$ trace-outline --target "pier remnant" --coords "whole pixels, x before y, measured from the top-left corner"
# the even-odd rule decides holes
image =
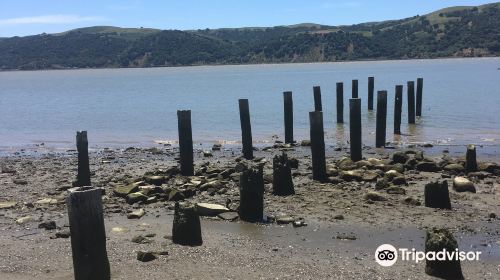
[[[249,108],[249,104],[248,99],[239,99],[240,122],[241,123],[242,137],[243,152],[244,158],[249,159],[253,159],[253,153],[252,138],[250,118]]]
[[[444,254],[451,254],[455,253],[458,254],[458,243],[450,231],[446,229],[440,229],[434,228],[426,231],[425,254],[432,252],[437,256],[445,250]],[[458,258],[453,258],[449,259],[447,258],[441,259],[437,257],[433,259],[426,259],[426,265],[425,270],[426,274],[444,279],[464,279],[461,268],[460,259]]]
[[[281,155],[275,155],[273,159],[273,194],[275,195],[284,196],[291,195],[295,194],[293,182],[291,172],[291,165],[286,153],[283,152]]]
[[[362,144],[361,113],[361,99],[357,98],[353,98],[349,100],[349,113],[350,135],[350,155],[352,161],[358,161],[362,159]]]
[[[358,81],[359,80],[356,79],[352,80],[352,98],[358,98]]]
[[[368,110],[373,110],[373,105],[374,87],[374,77],[368,77]]]
[[[411,124],[415,124],[415,98],[414,81],[408,81],[407,84],[407,88],[408,108],[408,123]]]
[[[400,135],[401,133],[401,116],[402,112],[403,86],[401,85],[396,85],[395,90],[395,95],[394,116],[394,134],[396,134]]]
[[[322,107],[321,92],[320,86],[315,86],[313,87],[314,99],[315,111],[322,111]]]
[[[325,148],[324,135],[323,116],[323,112],[319,111],[315,111],[313,112],[309,112],[310,128],[311,151],[312,157],[313,180],[323,181],[326,177],[326,169]]]
[[[293,137],[293,103],[292,92],[290,91],[286,91],[283,93],[284,101],[284,115],[285,137],[285,143],[290,143],[290,144],[294,142]]]
[[[465,169],[466,173],[474,172],[478,170],[478,167],[476,157],[476,149],[475,145],[471,144],[470,144],[467,146],[466,157]]]
[[[203,244],[202,238],[201,227],[199,215],[196,210],[195,205],[188,202],[176,202],[174,210],[174,217],[172,231],[172,242],[180,245],[193,246],[199,246]]]
[[[239,188],[240,192],[240,200],[239,215],[242,220],[250,222],[261,222],[263,219],[263,200],[264,188],[263,171],[261,167],[250,167],[240,173],[240,184]]]
[[[67,205],[70,230],[72,254],[75,280],[110,280],[110,268],[106,248],[106,241],[102,201],[102,190],[88,186],[72,188],[68,190]]]
[[[417,84],[416,103],[416,116],[422,116],[422,103],[423,85],[423,78],[417,78]]]
[[[436,182],[432,182],[425,185],[424,193],[425,199],[425,207],[435,208],[446,209],[451,209],[451,204],[449,195],[448,184],[446,180],[441,182],[437,181]]]
[[[192,126],[191,125],[191,110],[177,110],[178,124],[179,149],[180,153],[180,166],[181,174],[185,176],[194,176],[193,153]]]
[[[91,186],[90,170],[89,163],[88,146],[87,131],[77,131],[76,137],[76,141],[78,156],[78,162],[77,179],[74,186],[76,187],[87,186]]]
[[[336,99],[337,119],[337,123],[342,123],[344,122],[343,115],[344,108],[343,91],[343,83],[341,82],[337,82],[336,85]]]
[[[376,147],[383,147],[385,146],[386,138],[386,129],[387,107],[387,91],[378,91],[377,97],[377,101],[376,124]]]

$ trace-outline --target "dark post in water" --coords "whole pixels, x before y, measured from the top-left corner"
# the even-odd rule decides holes
[[[407,84],[408,105],[408,123],[411,124],[415,124],[415,98],[414,81],[408,81]]]
[[[402,96],[403,90],[403,86],[401,85],[396,85],[395,91],[395,95],[394,116],[394,134],[401,134],[401,128],[400,130],[401,124],[402,102],[403,94]]]
[[[77,178],[75,186],[91,186],[90,171],[89,163],[88,146],[87,131],[77,131],[76,138],[76,142],[78,154],[78,169]]]
[[[251,128],[250,118],[249,107],[248,99],[239,99],[240,123],[241,121],[242,138],[243,152],[244,158],[248,159],[252,159],[253,157],[252,137]]]
[[[292,93],[291,91],[287,91],[283,93],[284,101],[284,115],[285,137],[285,143],[292,143],[294,142],[293,137],[293,104]]]
[[[361,99],[355,98],[349,100],[349,114],[350,120],[349,118],[350,130],[350,152],[352,161],[358,161],[362,159],[362,146],[361,139],[362,135],[361,124]]]
[[[323,113],[320,111],[309,112],[310,127],[310,131],[311,149],[312,158],[313,180],[323,181],[326,177],[326,170],[325,147],[324,136],[323,117]]]
[[[374,77],[369,77],[368,80],[368,110],[373,110],[373,104],[374,86]]]
[[[387,91],[378,91],[377,97],[377,101],[376,124],[376,147],[383,147],[385,146],[386,138],[386,129],[387,107]]]
[[[336,95],[337,101],[336,105],[337,109],[337,123],[342,123],[344,122],[343,117],[344,104],[343,99],[343,84],[342,82],[338,82],[337,84],[336,82]]]
[[[102,201],[102,190],[90,187],[79,187],[70,190],[67,198],[68,214],[70,229],[72,254],[75,280],[110,280],[110,268],[106,248],[106,241]]]
[[[358,98],[358,81],[359,80],[356,79],[352,80],[352,98]]]
[[[185,176],[194,176],[193,155],[193,142],[192,137],[191,114],[190,110],[177,110],[178,124],[179,147],[180,153],[180,164],[181,174]]]
[[[416,112],[416,116],[422,116],[422,102],[423,84],[423,78],[418,78],[417,81],[417,89]]]
[[[246,170],[240,173],[240,184],[239,188],[240,192],[240,200],[239,215],[242,220],[250,222],[261,222],[263,219],[263,203],[264,187],[263,172],[262,168],[250,167]]]
[[[315,86],[313,87],[314,99],[315,111],[322,111],[322,107],[321,92],[320,86]]]

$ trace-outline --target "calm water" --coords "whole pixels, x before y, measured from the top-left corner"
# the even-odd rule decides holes
[[[143,146],[152,145],[159,140],[175,141],[177,137],[177,124],[176,109],[192,109],[193,138],[197,142],[210,143],[220,141],[231,142],[240,140],[238,98],[249,98],[254,141],[259,142],[272,141],[271,136],[276,135],[283,139],[283,110],[282,91],[293,90],[295,139],[308,139],[308,112],[313,109],[312,86],[321,85],[328,145],[348,141],[348,98],[351,93],[351,79],[359,79],[359,95],[362,99],[364,144],[374,146],[375,112],[367,112],[367,76],[375,76],[375,90],[388,90],[388,141],[392,141],[394,90],[395,84],[404,84],[402,132],[411,136],[403,136],[401,140],[408,142],[430,142],[436,144],[445,143],[453,145],[472,143],[500,146],[500,58],[482,59],[465,59],[299,64],[237,66],[182,67],[178,68],[83,70],[16,72],[0,72],[0,148],[5,149],[31,146],[43,142],[48,146],[61,148],[74,147],[75,130],[88,130],[90,145],[95,147],[116,146]],[[415,126],[407,126],[406,81],[424,77],[423,116]],[[345,126],[335,125],[335,83],[344,82]]]

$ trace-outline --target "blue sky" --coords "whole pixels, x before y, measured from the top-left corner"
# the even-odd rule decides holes
[[[351,24],[372,21],[402,18],[427,13],[448,6],[481,5],[492,1],[458,0],[358,0],[256,0],[249,1],[211,0],[200,1],[188,0],[177,1],[161,0],[93,0],[79,1],[57,0],[0,0],[0,37],[21,36],[43,33],[54,33],[85,26],[106,25],[125,27],[148,27],[164,29],[194,29],[255,26],[272,26],[311,22],[329,25]]]

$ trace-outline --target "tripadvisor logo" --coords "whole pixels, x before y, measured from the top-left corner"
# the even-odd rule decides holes
[[[448,260],[450,261],[454,260],[465,261],[465,260],[472,261],[478,261],[481,253],[480,251],[471,251],[467,252],[456,249],[453,251],[448,251],[444,249],[440,251],[430,251],[428,252],[418,251],[413,248],[412,249],[402,248],[396,249],[393,245],[387,244],[383,244],[378,247],[375,252],[375,261],[380,265],[386,267],[394,265],[397,262],[399,254],[401,261],[411,261],[417,263],[425,260],[434,261],[444,261]]]

